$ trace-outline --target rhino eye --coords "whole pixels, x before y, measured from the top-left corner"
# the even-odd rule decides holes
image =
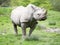
[[[40,17],[40,14],[36,14],[39,15]]]

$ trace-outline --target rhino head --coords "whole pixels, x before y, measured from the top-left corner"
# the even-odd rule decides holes
[[[47,10],[43,8],[38,7],[32,4],[29,4],[28,7],[30,7],[34,10],[33,14],[33,18],[36,20],[46,20],[47,18]]]
[[[37,20],[42,21],[47,19],[47,10],[46,10],[43,8],[36,10],[33,14],[33,18]]]

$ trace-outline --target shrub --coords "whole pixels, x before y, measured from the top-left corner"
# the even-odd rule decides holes
[[[18,6],[22,5],[25,6],[29,4],[30,3],[31,3],[37,6],[43,7],[47,9],[51,9],[51,2],[50,4],[49,0],[8,0],[4,2],[2,2],[2,4],[0,6],[5,6],[3,7],[10,6]]]
[[[27,0],[17,0],[19,1],[15,0],[11,0],[10,2],[10,6],[20,6],[21,5],[25,6],[31,1]]]
[[[60,0],[50,0],[50,1],[52,5],[54,10],[56,10],[60,11]]]
[[[0,15],[9,15],[12,9],[13,8],[5,7],[0,7]]]

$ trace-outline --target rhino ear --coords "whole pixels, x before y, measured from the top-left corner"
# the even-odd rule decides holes
[[[27,5],[27,7],[31,7],[34,11],[36,8],[36,6],[32,4],[28,4],[30,5]]]
[[[37,9],[35,9],[36,7],[35,6],[31,6],[32,9],[35,10]]]
[[[41,10],[41,8],[34,5],[31,5],[31,7],[34,11],[39,10]]]

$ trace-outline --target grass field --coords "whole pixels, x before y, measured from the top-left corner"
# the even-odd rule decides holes
[[[18,27],[18,31],[19,35],[17,36],[14,35],[14,32],[11,20],[10,19],[10,15],[11,9],[10,8],[5,11],[2,9],[1,8],[0,15],[0,45],[60,45],[60,34],[56,33],[52,33],[46,32],[45,31],[40,29],[41,28],[37,26],[33,33],[32,34],[30,38],[31,39],[28,39],[24,41],[21,39],[22,35],[21,29],[22,28]],[[39,21],[39,25],[43,25],[47,27],[47,28],[52,27],[56,27],[60,28],[60,12],[56,11],[49,10],[47,15],[47,17],[48,15],[47,20],[43,21],[40,22],[39,20],[38,23]],[[50,23],[52,22],[57,24],[53,25],[49,24]],[[28,34],[29,28],[28,30],[27,28],[27,36]],[[6,11],[7,11],[7,12],[6,13]]]

